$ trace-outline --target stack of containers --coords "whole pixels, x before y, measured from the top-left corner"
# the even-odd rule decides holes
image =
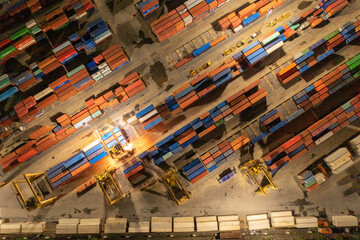
[[[93,164],[97,162],[106,156],[107,154],[100,140],[96,140],[82,149],[82,150],[85,154],[86,158],[89,160],[89,164]]]
[[[79,129],[83,127],[85,125],[91,122],[93,119],[90,113],[88,108],[85,108],[76,114],[71,117],[71,122],[75,129]]]
[[[160,42],[161,42],[176,34],[176,28],[172,21],[170,20],[169,16],[165,15],[164,15],[152,23],[151,24],[151,28],[153,32],[157,37]],[[185,24],[186,26],[186,22],[184,20]]]
[[[204,96],[216,88],[216,86],[208,75],[208,73],[205,73],[199,76],[195,79],[190,82],[194,90],[198,95],[200,98]]]
[[[173,220],[173,231],[176,232],[195,232],[195,230],[194,217],[174,217]]]
[[[101,17],[97,19],[91,22],[86,25],[86,28],[90,36],[93,40],[95,44],[98,44],[110,37],[113,35],[108,27],[106,21],[105,23]],[[85,45],[87,45],[86,41],[85,43],[84,41]],[[89,51],[91,48],[89,49],[88,47]]]
[[[163,119],[165,120],[170,118],[171,116],[170,112],[165,103],[160,103],[162,104],[159,104],[156,108],[158,112],[162,118]]]
[[[130,181],[137,178],[140,173],[144,168],[144,166],[142,162],[139,157],[136,157],[131,160],[127,162],[123,165],[123,172],[126,178]]]
[[[70,116],[66,114],[62,114],[61,116],[56,119],[57,123],[59,123],[61,127],[67,127],[71,125],[71,120]]]
[[[39,68],[37,63],[35,62],[33,62],[33,63],[29,65],[29,67],[37,79],[41,80],[44,75],[45,75],[40,68]]]
[[[102,136],[102,140],[103,140],[105,144],[108,149],[112,147],[118,142],[120,143],[120,145],[124,147],[127,143],[127,141],[122,133],[122,132],[119,127],[116,127],[104,135]]]
[[[140,12],[144,17],[146,16],[157,9],[158,7],[159,9],[159,1],[157,0],[146,0],[142,2],[137,4],[137,7]]]
[[[34,73],[38,79],[47,74],[62,66],[62,65],[53,54],[51,56],[42,61],[38,63],[38,68],[40,69],[35,72]]]
[[[180,108],[184,110],[185,108],[189,106],[193,103],[197,101],[199,98],[199,97],[194,90],[192,85],[189,82],[174,92],[173,91],[173,95],[178,104],[179,104]]]
[[[108,64],[105,60],[102,54],[99,55],[93,59],[96,65],[95,66],[97,65],[97,67],[102,76],[106,76],[112,72],[112,71]]]
[[[34,96],[35,100],[37,101],[38,105],[41,109],[45,109],[52,104],[59,100],[59,99],[56,94],[54,94],[52,89],[49,87],[39,93]]]
[[[98,81],[104,77],[104,76],[100,71],[96,63],[94,62],[96,61],[91,61],[91,62],[87,64],[87,67],[92,78],[93,79],[96,81]],[[111,68],[110,71],[111,73]]]
[[[191,183],[194,183],[202,178],[208,174],[208,172],[205,167],[200,160],[200,159],[197,158],[191,162],[183,167],[182,169],[187,177]]]
[[[22,163],[29,160],[33,157],[37,155],[39,152],[34,148],[35,146],[36,141],[34,140],[30,140],[19,148],[15,150],[15,153],[18,155],[17,160],[20,163]]]
[[[69,78],[70,83],[71,83],[76,90],[80,92],[89,86],[96,82],[90,77],[90,76],[84,65],[81,65],[66,74],[66,77]]]
[[[203,216],[201,217],[196,217],[196,226],[197,232],[207,232],[218,231],[218,226],[217,217],[215,216]]]
[[[85,103],[86,107],[88,108],[92,118],[94,119],[102,115],[103,114],[100,108],[96,104],[94,99],[91,99],[86,102]]]
[[[89,167],[90,167],[90,164],[88,160],[83,151],[81,151],[70,158],[64,162],[64,166],[70,173],[72,177],[77,176],[75,175],[79,174],[84,171]]]
[[[44,33],[41,32],[41,29],[35,20],[36,19],[31,19],[31,20],[25,23],[25,25],[29,30],[31,33],[35,38],[37,42],[38,42],[46,37],[45,36]]]
[[[249,230],[253,231],[266,229],[270,229],[270,221],[267,214],[263,214],[249,215],[248,214],[247,219]]]
[[[53,51],[58,60],[63,64],[67,62],[78,55],[77,51],[76,50],[72,45],[70,41],[66,41],[57,47],[53,49]]]
[[[255,42],[246,47],[242,50],[243,56],[244,59],[246,60],[250,67],[262,60],[267,56],[267,53],[260,43],[259,41],[255,41]]]
[[[55,93],[60,100],[61,101],[63,102],[75,95],[77,94],[77,91],[71,83],[67,76],[65,75],[61,77],[53,82],[49,84],[49,86]]]
[[[352,215],[343,215],[339,216],[332,216],[332,222],[334,226],[339,227],[358,227],[358,223],[359,221],[357,217]]]
[[[189,11],[193,18],[193,20],[194,22],[205,16],[209,13],[209,7],[205,1],[201,0],[189,0],[184,3],[184,4]]]
[[[353,158],[352,154],[349,152],[347,148],[343,147],[338,149],[325,157],[324,156],[324,160],[330,168],[333,174],[338,174],[345,170],[353,164],[352,158]]]
[[[154,150],[149,152],[148,155],[153,161],[155,165],[159,165],[161,162],[165,161],[173,155],[181,151],[181,148],[179,144],[176,140],[173,135],[169,135],[169,136],[165,138],[159,142],[155,145],[157,149]]]
[[[61,8],[58,7],[45,14],[44,17],[47,22],[47,23],[42,25],[42,27],[41,27],[43,32],[47,32],[47,31],[51,30],[55,31],[60,29],[65,26],[68,25],[69,21],[69,20],[66,15]]]
[[[318,226],[318,219],[316,217],[312,216],[307,216],[305,217],[295,217],[295,227],[298,228],[317,228]]]
[[[199,137],[194,129],[193,129],[191,124],[188,124],[185,126],[173,133],[173,135],[176,140],[183,149],[185,148],[199,139]]]
[[[355,155],[355,156],[359,156],[360,154],[360,136],[358,136],[354,138],[348,142],[349,147],[351,150]]]
[[[209,172],[213,171],[224,163],[228,160],[232,158],[234,151],[232,148],[231,143],[227,140],[223,141],[223,142],[211,149],[200,157],[203,163],[206,167]]]
[[[293,228],[295,225],[295,218],[292,213],[292,211],[280,211],[278,212],[271,212],[270,215],[271,219],[271,223],[272,227],[277,228],[285,228],[283,227],[289,228]]]
[[[346,0],[338,0],[334,1],[328,1],[324,2],[324,0],[322,5],[321,3],[321,8],[323,11],[324,15],[327,19],[339,12],[348,5],[348,1]]]
[[[335,69],[317,81],[295,95],[293,98],[294,101],[297,106],[306,110],[317,104],[346,85],[354,80],[354,75],[356,74],[356,70],[360,64],[360,55],[358,55],[353,58]]]
[[[111,90],[107,92],[103,95],[104,99],[108,102],[108,107],[113,108],[114,108],[120,104],[113,91]]]
[[[218,6],[218,1],[219,3],[220,6],[220,2],[225,2],[224,0],[216,1],[218,0],[206,0],[206,4],[207,3],[209,7],[209,11],[211,12],[215,10]]]
[[[14,46],[17,50],[22,51],[23,51],[29,47],[37,43],[37,42],[32,35],[29,34],[24,36],[20,39],[14,43]]]
[[[240,221],[239,216],[235,215],[227,215],[225,216],[218,216],[219,231],[221,232],[232,231],[240,231]]]
[[[42,9],[42,7],[39,0],[30,0],[26,2],[27,7],[29,8],[32,13],[35,13],[41,9]]]
[[[176,114],[181,112],[181,109],[178,104],[173,95],[168,96],[170,97],[165,98],[165,103],[167,107],[171,113],[172,115],[176,115]]]
[[[246,17],[248,18],[242,20],[242,26],[245,27],[254,22],[261,16],[259,12],[257,12],[255,13],[249,17]],[[239,15],[240,19],[242,18],[241,14]],[[238,13],[239,14],[241,11]]]
[[[162,119],[161,117],[155,108],[153,104],[150,105],[136,114],[136,116],[146,131],[148,131],[159,124],[162,123]]]
[[[220,30],[224,31],[226,29],[230,27],[231,23],[228,17],[225,17],[221,19],[218,22],[218,24],[220,28]]]
[[[5,173],[9,171],[18,165],[20,163],[17,161],[18,155],[14,152],[12,152],[10,153],[1,159],[0,160],[0,164],[2,167],[2,171]]]
[[[280,34],[283,30],[283,26],[272,31],[260,38],[259,39],[259,40],[264,48],[266,52],[268,55],[275,51],[284,45],[284,41],[283,43],[282,38],[280,35]]]
[[[12,84],[17,86],[18,87],[20,91],[24,91],[36,84],[38,81],[32,73],[28,70],[20,74],[16,77],[10,80]]]
[[[233,78],[233,75],[229,66],[227,65],[229,64],[224,63],[224,64],[211,71],[210,71],[208,76],[211,78],[213,83],[218,87],[223,84],[227,82]]]
[[[281,111],[280,113],[277,109],[273,109],[268,113],[261,117],[260,118],[259,122],[269,130],[271,128],[278,123],[281,122],[282,116]]]
[[[141,78],[137,72],[134,72],[126,77],[120,81],[119,82],[119,83],[129,98],[144,90],[146,87],[143,82]]]
[[[80,219],[80,223],[78,226],[78,233],[81,234],[100,234],[101,224],[101,218],[92,218],[90,219]]]
[[[240,18],[235,14],[237,13],[233,12],[227,16],[228,19],[230,23],[230,25],[232,29],[235,33],[242,29],[244,27],[241,25],[241,21]]]
[[[80,219],[76,218],[67,219],[63,218],[64,219],[59,219],[59,221],[57,225],[56,226],[56,234],[77,234],[78,232],[78,225],[80,221]]]
[[[38,152],[42,152],[48,149],[59,142],[55,134],[50,134],[45,137],[41,139],[36,142],[36,146],[35,148]]]
[[[184,23],[184,27],[185,27],[191,24],[193,20],[193,19],[187,8],[186,9],[185,5],[180,5],[176,10],[180,16]]]
[[[128,63],[129,59],[128,58],[124,52],[119,44],[116,44],[114,45],[103,52],[102,53],[102,54],[105,59],[107,63],[111,69],[113,71]]]
[[[176,29],[176,32],[178,32],[184,29],[185,27],[184,21],[181,18],[178,12],[174,9],[174,10],[168,13],[168,16],[174,25]]]
[[[312,191],[318,188],[319,185],[318,185],[316,181],[315,176],[311,171],[307,170],[306,170],[299,174],[298,173],[298,178],[302,184],[303,187],[308,191]]]

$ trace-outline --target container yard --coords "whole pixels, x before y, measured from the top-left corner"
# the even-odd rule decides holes
[[[273,0],[236,1],[232,0],[144,1],[67,0],[55,1],[22,0],[1,2],[0,51],[0,235],[3,239],[120,239],[124,238],[139,239],[265,239],[355,239],[359,238],[360,208],[360,5],[358,1],[334,0],[299,1]]]

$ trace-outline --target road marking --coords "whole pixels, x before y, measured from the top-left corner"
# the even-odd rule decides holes
[[[202,33],[200,36],[200,37],[204,43],[204,44],[208,43],[206,39],[203,35]]]
[[[189,51],[189,47],[187,43],[183,45],[185,49],[189,54],[193,52],[190,50]]]
[[[289,115],[291,115],[290,111],[286,105],[284,101],[282,104],[281,104]]]
[[[184,58],[183,57],[181,53],[177,48],[176,50],[175,50],[180,59]]]
[[[195,39],[192,39],[191,41],[194,45],[196,48],[200,48],[199,47]]]
[[[265,79],[265,80],[267,84],[268,84],[272,91],[274,91],[274,88],[270,81],[267,79],[266,75],[262,77]]]
[[[210,35],[213,39],[214,40],[218,37],[214,36],[213,29],[209,29],[208,31]]]

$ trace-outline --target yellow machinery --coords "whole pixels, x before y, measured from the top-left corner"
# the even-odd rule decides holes
[[[204,69],[208,68],[211,64],[211,62],[208,62],[206,63],[201,67],[195,70],[191,70],[189,76],[192,77],[196,75]]]
[[[161,178],[161,179],[171,197],[179,206],[184,202],[191,197],[191,192],[187,191],[178,178],[176,170],[171,170],[164,174]]]
[[[272,27],[274,26],[279,22],[289,17],[290,15],[290,13],[285,13],[287,14],[283,14],[280,18],[276,19],[268,24],[270,25],[268,26]]]
[[[95,177],[99,184],[103,192],[105,197],[109,203],[111,205],[119,201],[128,195],[128,193],[123,194],[120,189],[120,188],[114,178],[115,173],[116,169],[112,169],[110,170],[105,170],[99,174],[95,176]]]
[[[17,196],[22,205],[29,211],[30,211],[39,207],[49,204],[53,202],[58,198],[57,196],[47,199],[45,199],[45,195],[49,194],[49,192],[47,192],[47,194],[42,192],[42,191],[45,186],[45,191],[52,191],[52,189],[46,178],[45,173],[36,173],[32,174],[24,174],[24,180],[16,180],[12,181],[14,187],[16,192],[17,192]],[[21,184],[22,183],[27,183],[31,191],[32,195],[29,199],[26,199],[20,189],[19,184]],[[36,181],[38,180],[42,181],[41,182],[41,186],[39,186],[40,184]]]
[[[261,194],[266,195],[266,191],[269,189],[276,189],[278,188],[270,173],[269,173],[264,165],[260,161],[256,160],[251,160],[241,165],[240,170],[244,175],[250,179],[256,184],[257,184],[258,188],[255,192]],[[259,181],[256,177],[263,175],[263,179]],[[266,179],[266,183],[264,185],[260,182]]]
[[[234,46],[225,51],[222,55],[225,56],[229,55],[229,54],[246,43],[245,42],[243,39],[242,41],[238,43]]]
[[[1,182],[0,184],[0,188],[4,186],[8,183],[6,180],[5,182]]]

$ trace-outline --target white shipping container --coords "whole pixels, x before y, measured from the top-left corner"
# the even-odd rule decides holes
[[[14,234],[21,233],[21,227],[22,223],[3,223],[5,224],[1,224],[0,229],[0,233],[5,234]]]
[[[348,148],[342,147],[344,148],[340,148],[336,150],[330,154],[328,155],[324,158],[325,162],[329,163],[334,161],[343,155],[347,153],[348,153],[350,152],[346,149]]]
[[[336,160],[330,163],[327,163],[327,164],[332,170],[336,170],[337,169],[346,163],[346,162],[351,161],[351,154],[349,153],[350,154],[346,154],[342,156]]]
[[[151,232],[172,232],[172,218],[170,217],[152,217],[151,222]]]
[[[319,185],[325,182],[326,180],[325,176],[324,174],[320,172],[321,173],[317,173],[315,176],[315,179],[316,181]]]
[[[217,217],[219,222],[228,221],[237,221],[239,220],[239,216],[237,215],[230,215],[228,216],[219,216]]]
[[[71,43],[70,41],[67,41],[63,43],[57,47],[53,49],[53,52],[56,53],[62,49],[72,44]]]
[[[270,216],[271,218],[278,217],[293,216],[292,211],[276,211],[274,212],[270,212]]]
[[[140,122],[143,122],[151,118],[152,117],[153,117],[158,114],[157,110],[155,109],[152,110],[143,116],[138,119]]]
[[[332,171],[333,174],[338,174],[345,170],[351,166],[353,165],[353,160],[352,162],[351,160],[347,162],[343,165],[337,169]]]
[[[49,87],[47,88],[35,95],[34,94],[34,99],[37,100],[39,100],[49,94],[53,92],[53,90]]]
[[[35,20],[33,19],[31,19],[31,20],[25,23],[25,26],[29,29],[36,25],[37,24]]]
[[[78,224],[80,223],[80,219],[78,218],[60,218],[58,223],[61,224]]]
[[[268,215],[265,213],[266,214],[262,214],[248,215],[247,217],[247,221],[258,220],[268,219]]]
[[[284,45],[284,43],[285,42],[281,41],[280,42],[276,44],[270,48],[266,50],[267,54],[270,54],[278,49]]]
[[[217,220],[216,216],[206,216],[202,217],[196,217],[196,221],[197,223],[200,222],[206,222],[213,221],[217,221]]]
[[[332,136],[333,136],[333,131],[332,133],[331,131],[327,133],[315,141],[315,144],[318,145],[326,140]]]
[[[200,232],[214,231],[218,231],[218,222],[216,221],[209,221],[205,222],[201,221],[202,222],[197,222],[196,225],[197,231]]]
[[[292,216],[286,216],[284,217],[274,217],[270,220],[272,220],[272,226],[276,228],[289,227],[294,227],[295,225],[295,218]]]
[[[296,217],[295,220],[295,224],[296,228],[317,228],[318,226],[318,219],[316,217],[312,216],[309,216],[305,217]]]
[[[241,30],[242,28],[243,30],[243,26],[241,24],[233,29],[234,33],[235,33]]]
[[[57,224],[56,227],[56,234],[77,234],[78,226],[78,224]]]
[[[39,223],[25,222],[27,223],[23,223],[21,227],[22,231],[22,233],[43,233],[45,231],[46,223],[47,222],[37,222]]]
[[[146,221],[147,222],[130,222],[129,225],[129,230],[128,228],[129,233],[138,233],[136,232],[141,233],[139,232],[148,233],[150,230],[150,222]]]
[[[347,227],[358,226],[358,220],[356,216],[348,215],[344,215],[340,216],[332,216],[332,222],[334,226],[339,227]]]
[[[87,223],[85,224],[79,224],[78,227],[78,233],[81,234],[96,234],[100,233],[101,226],[100,223]]]
[[[85,152],[86,152],[97,145],[100,144],[101,140],[99,139],[98,139],[94,141],[93,142],[86,146],[82,149],[84,153]]]
[[[219,222],[219,231],[239,231],[240,229],[240,224],[239,220],[235,221],[229,221]]]
[[[254,230],[269,229],[270,227],[270,221],[267,219],[264,219],[260,220],[256,220],[248,221],[248,224],[249,230]]]

